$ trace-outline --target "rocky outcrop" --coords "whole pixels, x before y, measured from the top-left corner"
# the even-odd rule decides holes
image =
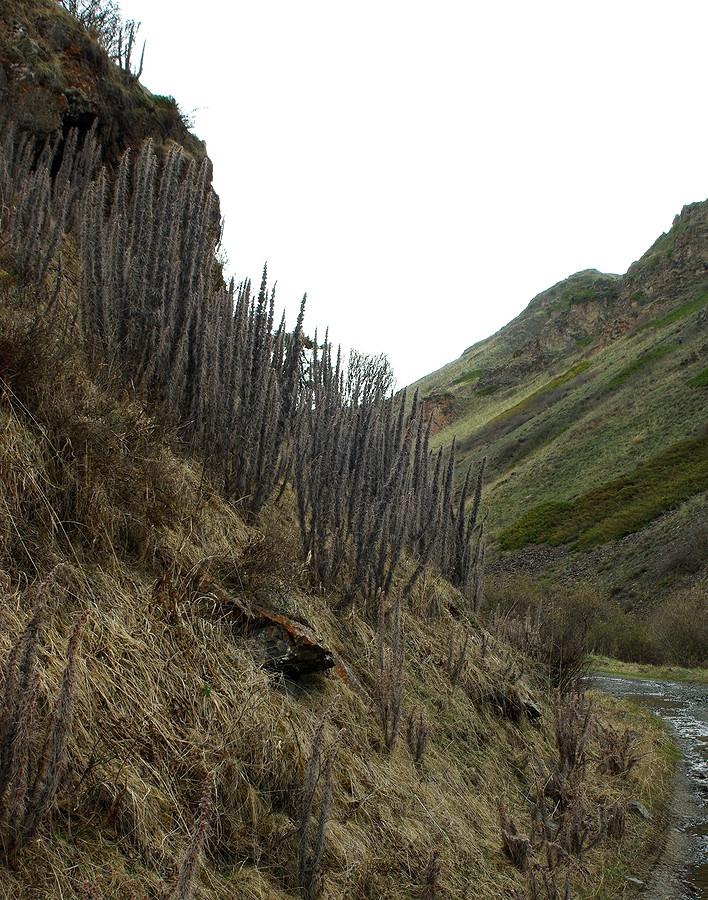
[[[662,234],[647,252],[629,268],[622,282],[620,298],[626,308],[631,307],[636,311],[658,300],[663,304],[695,284],[708,284],[708,201],[685,205],[680,214],[676,216],[669,232]]]
[[[434,393],[428,396],[423,399],[424,416],[426,420],[432,417],[431,433],[435,435],[453,423],[457,417],[456,401],[454,395],[445,391],[444,393]]]
[[[512,359],[528,358],[548,360],[576,350],[579,344],[594,337],[606,324],[617,317],[620,276],[600,273],[596,270],[585,270],[574,275],[536,296],[529,304],[526,311],[508,326],[508,340],[512,346]]]
[[[190,133],[173,98],[155,96],[143,87],[135,76],[117,67],[92,34],[81,26],[56,0],[15,0],[0,4],[0,108],[13,119],[18,129],[41,139],[61,137],[71,128],[86,130],[95,124],[106,161],[114,163],[129,146],[136,146],[150,136],[158,146],[169,141],[177,142],[194,157],[202,158],[206,155],[205,144]]]
[[[482,395],[518,386],[545,372],[560,372],[562,366],[580,358],[587,359],[610,344],[625,337],[632,329],[666,313],[673,306],[708,293],[708,200],[685,206],[669,230],[622,276],[589,269],[574,274],[535,296],[522,313],[492,336],[468,348],[459,359],[420,381],[421,390],[443,396],[449,390],[458,401],[460,395],[472,392]],[[465,376],[474,372],[480,374],[474,379]]]
[[[297,621],[280,613],[269,611],[259,606],[249,604],[239,597],[227,591],[215,580],[202,578],[197,588],[197,595],[210,598],[218,615],[229,621],[236,636],[247,641],[250,650],[263,668],[296,679],[304,675],[331,672],[362,696],[368,696],[347,662],[305,623]]]
[[[282,615],[266,613],[259,609],[247,624],[247,632],[254,655],[259,659],[264,668],[296,678],[303,675],[327,671],[335,666],[334,652],[309,628]]]

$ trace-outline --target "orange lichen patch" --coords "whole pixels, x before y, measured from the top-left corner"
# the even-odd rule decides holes
[[[344,659],[335,652],[335,664],[332,670],[335,676],[341,680],[345,684],[350,687],[361,697],[366,700],[371,701],[369,695]]]
[[[253,645],[265,668],[282,672],[292,677],[331,670],[338,678],[365,697],[366,693],[351,669],[338,653],[308,626],[279,613],[274,613],[257,606],[250,607],[241,599],[225,590],[221,585],[209,578],[203,578],[199,580],[198,593],[215,600],[222,613],[228,615],[239,628],[240,635],[253,640]]]

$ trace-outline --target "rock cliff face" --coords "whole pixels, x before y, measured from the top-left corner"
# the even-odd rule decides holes
[[[590,352],[602,333],[606,337],[621,332],[617,323],[627,316],[625,306],[620,297],[621,277],[592,269],[577,273],[536,296],[519,316],[490,338],[467,349],[458,361],[423,380],[425,394],[438,392],[444,388],[448,370],[462,369],[457,383],[474,381],[476,390],[488,393],[521,384],[541,371],[562,365],[563,360],[580,353]],[[468,377],[477,371],[475,379]]]
[[[622,280],[620,292],[620,302],[636,307],[650,305],[658,301],[662,303],[679,294],[697,280],[708,278],[708,201],[685,205],[680,213],[676,216],[669,232],[661,235],[647,252],[631,266]]]
[[[513,360],[525,360],[529,369],[540,364],[550,365],[555,359],[577,350],[604,328],[616,320],[621,309],[618,301],[620,276],[600,273],[596,270],[585,270],[574,275],[535,297],[528,306],[524,315],[507,326],[510,344],[515,347],[512,356]]]
[[[431,433],[434,435],[438,433],[454,421],[456,417],[455,400],[454,396],[449,393],[441,393],[439,394],[433,394],[427,397],[422,401],[424,405],[426,418],[432,417]]]
[[[591,358],[593,354],[626,335],[634,327],[669,309],[708,282],[708,201],[685,206],[668,233],[662,235],[646,253],[622,276],[589,269],[576,273],[534,297],[523,312],[493,336],[468,348],[459,359],[418,382],[423,396],[443,392],[456,384],[472,384],[477,392],[490,392],[523,384],[544,371],[557,370],[567,362]]]
[[[85,130],[96,125],[107,163],[114,162],[128,146],[136,146],[150,136],[158,146],[170,140],[178,142],[195,157],[202,158],[206,155],[205,145],[187,130],[174,99],[153,95],[140,84],[136,77],[113,64],[92,33],[85,29],[55,0],[5,0],[0,6],[0,109],[15,122],[17,128],[39,138],[60,137],[73,127]]]

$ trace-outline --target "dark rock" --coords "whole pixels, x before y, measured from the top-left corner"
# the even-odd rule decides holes
[[[334,656],[331,650],[324,644],[308,629],[292,621],[269,619],[265,625],[254,628],[248,633],[255,656],[260,659],[263,666],[270,671],[281,672],[287,676],[296,678],[302,675],[325,671],[335,666]]]
[[[362,698],[369,699],[368,695],[345,660],[322,640],[309,626],[278,613],[270,612],[258,606],[251,606],[213,581],[204,579],[199,586],[200,593],[207,595],[224,616],[230,620],[239,636],[247,640],[260,664],[269,671],[281,673],[291,678],[332,670],[333,674],[357,692]]]
[[[523,703],[524,711],[528,718],[534,720],[542,717],[542,712],[538,706],[536,705],[534,701],[527,697],[528,698],[521,698]]]
[[[38,135],[44,136],[56,133],[60,130],[66,105],[66,100],[61,94],[42,85],[36,85],[28,80],[16,80],[10,93],[10,101],[14,107],[13,114],[20,128],[29,130]]]

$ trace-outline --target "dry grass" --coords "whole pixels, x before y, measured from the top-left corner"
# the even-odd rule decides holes
[[[340,597],[310,589],[299,555],[290,495],[248,528],[202,477],[198,464],[177,458],[160,428],[128,396],[111,394],[86,378],[79,358],[69,356],[48,381],[38,369],[22,399],[8,385],[0,395],[0,659],[4,663],[32,614],[35,589],[60,562],[62,569],[37,649],[37,723],[41,733],[60,688],[70,636],[78,614],[89,611],[75,670],[74,713],[67,737],[65,777],[35,836],[19,851],[17,872],[0,865],[0,899],[27,900],[41,896],[159,897],[161,892],[184,886],[183,897],[277,900],[302,896],[303,876],[313,875],[304,890],[333,899],[513,897],[526,888],[526,876],[503,857],[497,807],[504,802],[515,822],[527,822],[536,780],[533,759],[549,759],[554,751],[552,697],[540,667],[517,649],[480,629],[458,592],[432,571],[425,571],[387,630],[385,644],[396,643],[392,673],[399,722],[412,722],[409,741],[390,741],[392,718],[382,719],[377,684],[389,658],[373,608],[334,614]],[[236,594],[305,621],[348,661],[361,688],[327,674],[288,681],[259,668],[241,631],[218,608],[207,587],[211,578]],[[639,781],[663,762],[650,752],[621,780],[587,766],[584,801],[589,812],[631,793],[646,800]],[[194,817],[211,772],[214,786],[208,843],[205,839],[206,815]],[[602,871],[608,851],[603,842],[582,857],[588,873]],[[544,716],[534,723],[523,712],[530,696]],[[314,778],[311,810],[303,812],[303,787]],[[391,596],[401,592],[413,567],[405,563]],[[319,733],[323,748],[337,746],[337,754],[311,751]],[[575,884],[588,887],[580,870],[570,873]],[[299,853],[299,837],[307,830],[307,843]],[[449,635],[459,635],[451,658]],[[652,826],[631,822],[638,833]]]

